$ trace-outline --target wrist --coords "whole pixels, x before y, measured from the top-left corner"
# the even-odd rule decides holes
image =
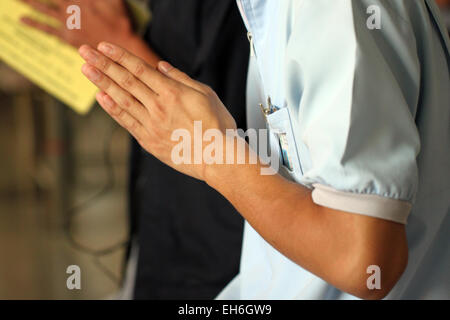
[[[237,142],[240,141],[240,137],[224,134],[223,134],[222,146],[221,155],[216,159],[220,159],[220,163],[214,162],[215,163],[204,163],[203,170],[203,179],[208,185],[217,190],[221,187],[221,182],[223,182],[227,176],[232,175],[234,170],[237,163],[236,151],[237,149]],[[209,159],[204,158],[203,161],[208,162]]]
[[[222,193],[225,187],[232,188],[235,183],[239,183],[238,180],[243,177],[256,172],[260,172],[260,161],[256,154],[244,139],[240,137],[231,135],[231,136],[226,135],[223,142],[223,157],[221,163],[205,164],[203,170],[203,179],[209,186]]]

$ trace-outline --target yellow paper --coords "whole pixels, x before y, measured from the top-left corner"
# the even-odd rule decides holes
[[[22,74],[36,84],[81,114],[87,113],[93,105],[97,89],[80,72],[83,62],[76,49],[63,43],[55,37],[47,35],[22,24],[19,19],[24,16],[32,16],[40,19],[50,19],[36,13],[33,9],[17,0],[0,0],[0,59]]]

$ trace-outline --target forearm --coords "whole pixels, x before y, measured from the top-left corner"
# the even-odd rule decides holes
[[[381,220],[334,210],[317,205],[313,202],[310,189],[287,180],[280,175],[264,176],[260,174],[261,165],[222,165],[216,167],[209,176],[208,183],[228,199],[260,235],[276,249],[296,263],[342,290],[364,298],[370,298],[372,293],[366,289],[367,267],[374,264],[388,270],[392,264],[400,265],[404,263],[398,249],[394,244],[401,244],[404,236],[401,225],[395,226],[400,232],[385,231],[385,238],[380,241],[378,231],[392,228],[392,223]],[[391,288],[396,282],[397,272],[386,273],[383,284],[385,288]]]

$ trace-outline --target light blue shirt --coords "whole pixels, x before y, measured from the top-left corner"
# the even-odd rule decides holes
[[[252,41],[253,53],[249,70],[248,109],[250,127],[262,128],[258,104],[266,102],[268,97],[289,116],[289,121],[280,121],[280,113],[268,116],[267,125],[270,130],[287,132],[293,169],[287,170],[289,178],[311,189],[314,202],[326,207],[406,224],[409,249],[409,266],[387,298],[450,298],[450,253],[448,248],[450,228],[450,91],[449,68],[450,64],[448,35],[438,17],[438,10],[433,1],[400,0],[237,0]],[[338,290],[286,258],[263,239],[250,225],[246,222],[240,273],[220,295],[218,299],[345,299],[353,297]],[[373,13],[367,9],[374,4],[380,11],[381,29],[370,29],[366,23]],[[272,133],[272,149],[279,153],[279,142]]]

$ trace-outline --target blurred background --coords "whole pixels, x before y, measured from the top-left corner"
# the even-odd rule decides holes
[[[86,116],[78,115],[4,65],[0,65],[0,299],[94,299],[107,298],[117,292],[122,274],[124,253],[127,236],[126,200],[128,137],[125,131],[115,125],[100,108],[96,107]],[[69,265],[79,265],[82,273],[82,290],[68,290],[66,286],[67,277],[66,270]]]
[[[79,115],[32,84],[0,61],[0,299],[106,299],[116,297],[123,276],[125,251],[128,237],[127,212],[127,175],[129,139],[127,133],[116,125],[99,107],[95,107],[85,116]],[[66,270],[69,265],[77,265],[81,268],[82,290],[68,290],[66,286],[67,277]],[[448,27],[450,25],[449,0],[438,0],[444,11]]]

